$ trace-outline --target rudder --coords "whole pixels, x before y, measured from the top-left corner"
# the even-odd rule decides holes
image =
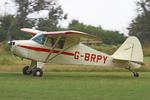
[[[120,60],[129,61],[141,64],[143,64],[143,52],[141,44],[137,37],[133,36],[131,36],[127,38],[125,42],[121,45],[117,51],[112,55],[113,59]]]

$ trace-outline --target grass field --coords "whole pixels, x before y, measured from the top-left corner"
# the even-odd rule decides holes
[[[0,100],[149,100],[150,98],[150,94],[149,96],[150,91],[149,86],[150,88],[150,72],[141,72],[141,77],[137,78],[132,77],[131,73],[127,72],[51,72],[45,73],[44,77],[39,78],[30,76],[24,76],[20,73],[7,73],[1,72],[0,75]]]

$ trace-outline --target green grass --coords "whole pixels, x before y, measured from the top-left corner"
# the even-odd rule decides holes
[[[53,72],[45,73],[44,77],[40,77],[24,76],[20,73],[2,73],[1,71],[0,76],[0,100],[149,100],[150,98],[150,94],[149,96],[150,90],[149,88],[150,84],[150,73],[148,72],[143,72],[139,74],[142,75],[138,78],[131,77],[131,73],[127,72]]]
[[[146,62],[150,61],[150,57],[144,57],[144,61],[148,61]]]

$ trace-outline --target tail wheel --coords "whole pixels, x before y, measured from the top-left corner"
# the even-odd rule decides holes
[[[33,76],[41,77],[43,74],[43,73],[42,69],[38,68],[35,68],[32,73],[33,73]]]
[[[32,73],[33,72],[29,70],[29,66],[25,66],[22,71],[23,73],[23,75],[31,75]]]
[[[126,68],[131,72],[132,72],[134,77],[139,77],[139,73],[138,72],[134,72],[131,68],[131,67]]]
[[[133,73],[134,77],[139,77],[139,74],[136,72]]]

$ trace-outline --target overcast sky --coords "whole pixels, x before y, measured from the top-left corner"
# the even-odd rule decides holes
[[[127,33],[127,29],[126,29],[131,21],[136,15],[136,6],[135,2],[138,0],[59,0],[60,4],[61,4],[63,9],[64,9],[64,12],[68,14],[68,20],[61,23],[65,26],[71,19],[77,19],[81,22],[82,22],[86,24],[97,26],[101,25],[102,28],[110,30],[118,30],[122,32]]]
[[[119,31],[127,34],[128,33],[127,29],[126,29],[131,21],[136,15],[136,6],[135,2],[138,0],[58,0],[59,4],[62,5],[64,12],[68,14],[68,20],[66,21],[62,21],[60,24],[65,27],[67,26],[69,22],[73,19],[76,19],[83,23],[91,25],[98,26],[100,25],[102,28],[110,30],[117,30]],[[10,4],[5,4],[6,1],[9,2],[10,0],[2,0],[0,4],[1,14],[4,14],[4,10],[6,12],[14,12],[15,10],[15,6],[13,5],[11,5],[13,7],[8,7],[6,6],[10,6]]]

